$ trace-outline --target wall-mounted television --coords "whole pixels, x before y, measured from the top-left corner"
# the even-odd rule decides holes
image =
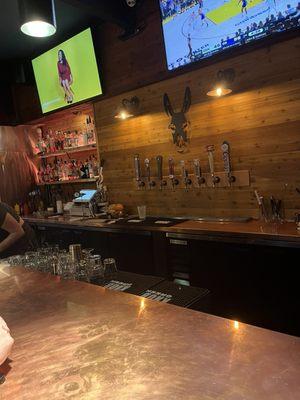
[[[300,24],[300,5],[299,0],[159,0],[161,12],[163,32],[167,59],[168,69],[172,70],[228,50],[234,47],[240,47],[269,36],[273,36],[282,32],[299,28]]]
[[[32,60],[33,68],[39,96],[42,110],[45,113],[89,99],[102,94],[102,90],[94,48],[91,29],[89,28],[63,42],[36,58]]]

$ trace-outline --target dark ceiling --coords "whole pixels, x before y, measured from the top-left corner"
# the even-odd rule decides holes
[[[1,0],[0,11],[0,59],[5,60],[20,59],[30,57],[48,49],[51,45],[63,40],[69,35],[77,33],[82,29],[90,25],[100,25],[103,21],[108,21],[119,25],[122,31],[130,30],[135,22],[135,11],[126,5],[125,0],[55,0],[56,7],[57,29],[56,34],[49,38],[35,38],[24,35],[20,30],[19,23],[18,0]]]

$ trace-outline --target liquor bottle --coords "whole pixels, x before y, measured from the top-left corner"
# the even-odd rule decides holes
[[[89,178],[93,178],[95,177],[94,172],[93,165],[91,157],[89,157],[88,164],[88,166]]]
[[[59,131],[59,138],[60,146],[60,150],[63,150],[64,148],[64,135],[62,131]]]
[[[62,159],[61,159],[57,161],[58,178],[59,181],[63,180],[63,168],[62,170],[63,163]]]
[[[49,178],[49,182],[53,182],[54,181],[53,168],[51,163],[50,162],[47,166],[47,173]]]
[[[17,202],[14,207],[14,210],[17,215],[20,216],[20,206]]]
[[[86,173],[86,177],[89,178],[90,178],[89,171],[89,163],[87,159],[84,166],[85,166]]]
[[[41,166],[38,170],[38,174],[36,175],[38,175],[38,179],[39,183],[43,183],[44,181],[44,174],[43,169]]]
[[[45,183],[49,182],[49,178],[47,165],[44,169],[44,175],[43,173],[44,181],[43,179],[44,183]]]
[[[99,176],[99,164],[97,159],[95,155],[93,155],[92,160],[93,166],[93,170],[94,176]]]
[[[54,137],[55,145],[55,151],[60,151],[61,149],[60,136],[59,131],[55,131],[55,139]]]
[[[68,180],[69,172],[68,168],[67,161],[64,161],[62,168],[63,174],[63,180]]]
[[[46,153],[49,154],[50,152],[50,137],[48,133],[46,136],[45,142],[46,148]]]
[[[86,173],[86,169],[83,163],[81,161],[80,164],[80,173],[81,179],[86,179],[87,177]]]
[[[27,202],[24,202],[23,205],[23,215],[26,216],[30,215],[30,210]]]
[[[55,141],[52,130],[51,129],[47,132],[49,132],[49,152],[51,153],[55,153],[56,149],[55,145]]]

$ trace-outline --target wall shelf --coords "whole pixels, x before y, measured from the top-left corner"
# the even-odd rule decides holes
[[[81,179],[68,180],[51,182],[43,183],[38,183],[37,186],[45,186],[60,185],[71,184],[88,183],[92,183],[97,181],[98,179],[98,177],[95,178]]]
[[[96,143],[95,143],[84,146],[80,146],[71,148],[67,148],[63,150],[54,153],[50,153],[42,155],[38,155],[36,156],[42,159],[61,156],[72,153],[77,153],[81,152],[97,150]]]

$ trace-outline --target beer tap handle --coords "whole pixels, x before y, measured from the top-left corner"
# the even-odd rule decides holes
[[[134,163],[135,175],[135,179],[139,187],[141,187],[145,185],[146,184],[142,181],[141,176],[140,159],[138,154],[137,153],[134,157]]]
[[[167,183],[163,178],[163,157],[159,155],[159,156],[156,157],[157,165],[158,174],[158,178],[160,182],[160,189],[161,191],[164,185],[165,187]]]
[[[175,186],[179,184],[179,182],[177,178],[175,178],[175,166],[173,158],[169,158],[168,162],[169,170],[169,178],[171,181],[173,189],[175,188]]]
[[[147,177],[148,184],[150,188],[150,189],[155,186],[155,181],[151,180],[151,172],[150,163],[150,159],[146,158],[144,162],[145,162],[146,175]]]
[[[199,185],[205,183],[205,179],[202,175],[200,164],[200,163],[199,159],[194,159],[194,167],[195,175]]]
[[[150,181],[151,174],[150,167],[150,161],[147,157],[144,161],[145,165],[146,175],[148,181]]]
[[[137,153],[134,157],[134,163],[135,173],[135,177],[136,181],[140,181],[141,180],[141,176],[140,161],[139,156]]]
[[[230,147],[228,142],[224,141],[222,145],[221,146],[223,162],[224,162],[224,170],[227,175],[229,187],[236,180],[235,176],[232,175],[231,160],[230,151]]]
[[[172,179],[174,178],[175,173],[175,169],[174,162],[173,158],[169,158],[168,162],[169,168],[169,178]]]
[[[158,179],[161,181],[163,178],[162,166],[163,162],[163,157],[161,156],[157,156],[156,159],[157,163]]]
[[[182,176],[186,191],[188,189],[188,185],[190,185],[192,183],[191,180],[188,176],[188,172],[185,165],[185,161],[183,160],[181,160],[180,163],[182,172]]]
[[[219,177],[215,175],[214,166],[214,158],[213,154],[214,150],[214,146],[213,145],[209,145],[208,147],[207,145],[208,158],[210,171],[212,179],[213,187],[215,187],[215,184],[219,182],[220,180],[220,178]]]

